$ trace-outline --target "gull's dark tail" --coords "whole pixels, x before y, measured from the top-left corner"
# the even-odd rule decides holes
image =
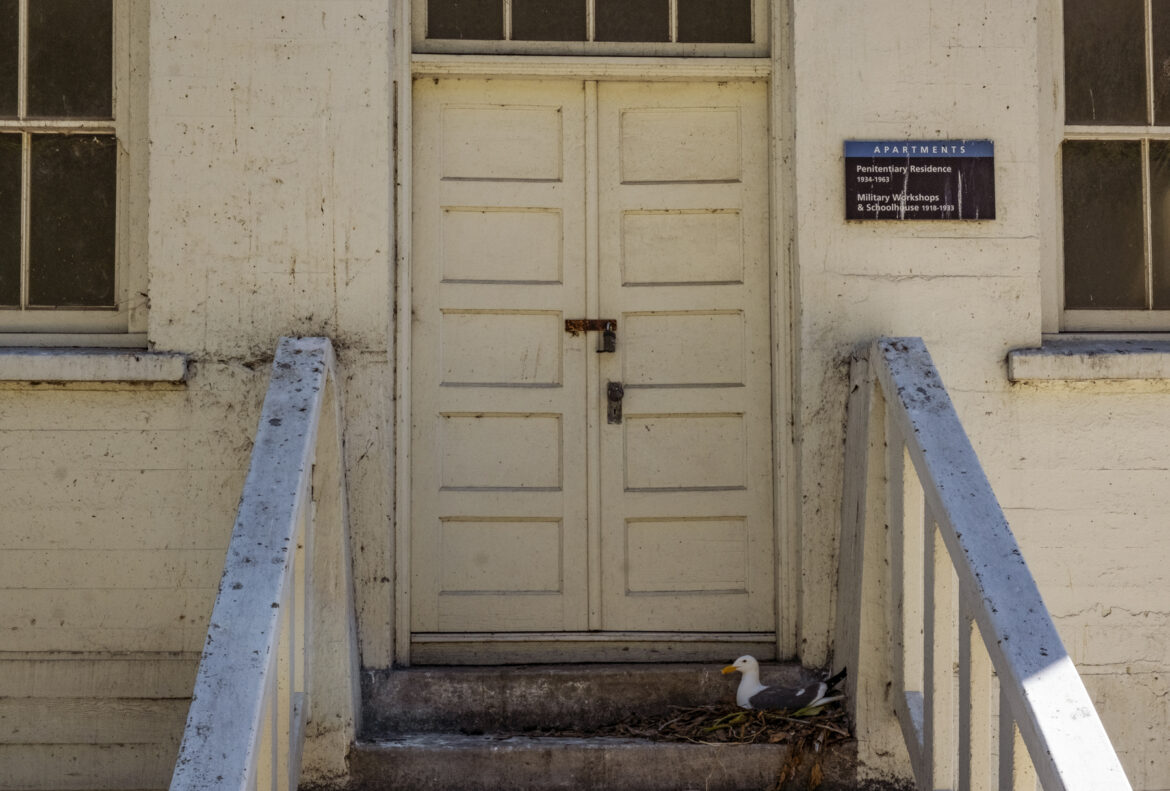
[[[829,678],[824,682],[826,685],[826,689],[831,690],[847,676],[847,668],[843,668],[841,671]]]

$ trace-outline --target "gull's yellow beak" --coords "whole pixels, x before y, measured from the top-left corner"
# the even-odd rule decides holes
[[[729,665],[721,669],[721,674],[728,674],[737,671],[737,668],[733,665]]]

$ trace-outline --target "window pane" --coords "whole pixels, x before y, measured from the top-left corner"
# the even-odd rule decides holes
[[[1150,141],[1150,169],[1152,256],[1152,274],[1153,308],[1158,309],[1170,309],[1170,141]]]
[[[595,11],[595,41],[644,42],[667,42],[670,36],[669,7],[668,0],[596,0]]]
[[[563,41],[586,41],[586,0],[512,0],[512,40]]]
[[[1161,125],[1170,124],[1170,0],[1152,0],[1152,50],[1154,67],[1153,72],[1154,107],[1155,123]]]
[[[1070,124],[1147,124],[1145,84],[1144,0],[1064,0],[1064,35],[1066,122]]]
[[[21,134],[0,134],[0,306],[20,306],[20,255],[21,201],[20,193],[21,167]]]
[[[18,47],[18,0],[0,0],[0,117],[15,117],[17,113]]]
[[[29,3],[27,114],[35,117],[112,118],[112,3],[108,0],[37,0]]]
[[[678,0],[678,42],[707,42],[750,43],[752,39],[751,0]]]
[[[32,139],[30,229],[29,300],[31,306],[64,306],[113,307],[114,301],[116,140],[113,136],[77,135],[34,135]]]
[[[461,39],[502,40],[504,36],[502,0],[428,0],[427,37],[433,39]]]
[[[1087,308],[1145,308],[1141,143],[1136,141],[1067,141],[1062,145],[1065,307],[1070,309]]]

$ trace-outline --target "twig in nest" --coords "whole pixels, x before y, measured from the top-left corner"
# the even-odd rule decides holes
[[[672,707],[668,714],[657,716],[631,716],[611,725],[561,730],[545,729],[530,731],[528,735],[549,736],[615,736],[663,741],[679,741],[700,744],[789,744],[794,749],[819,749],[849,738],[844,711],[835,705],[814,716],[793,717],[784,712],[762,710],[745,710],[726,705],[709,705],[697,707]]]

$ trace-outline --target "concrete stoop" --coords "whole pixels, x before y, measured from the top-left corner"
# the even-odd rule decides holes
[[[351,776],[359,788],[382,791],[421,791],[425,789],[459,789],[463,791],[743,791],[763,791],[774,788],[791,753],[785,745],[704,745],[602,737],[583,738],[432,734],[418,734],[360,744],[351,758]],[[839,749],[822,756],[804,756],[784,789],[810,789],[810,776],[815,770],[823,778],[817,787],[823,791],[852,788],[852,760]]]
[[[783,789],[819,788],[823,791],[854,789],[855,751],[852,743],[835,745],[818,754],[794,755],[788,745],[697,744],[590,735],[591,731],[630,717],[668,716],[673,708],[732,702],[737,679],[720,676],[718,665],[582,665],[434,668],[414,668],[366,675],[363,680],[364,731],[349,760],[354,791],[426,791],[431,788],[470,791],[760,791],[775,788],[782,773],[792,776]],[[798,665],[773,665],[765,668],[765,678],[781,684],[799,684],[814,677]],[[565,736],[534,735],[546,731],[575,731]]]

